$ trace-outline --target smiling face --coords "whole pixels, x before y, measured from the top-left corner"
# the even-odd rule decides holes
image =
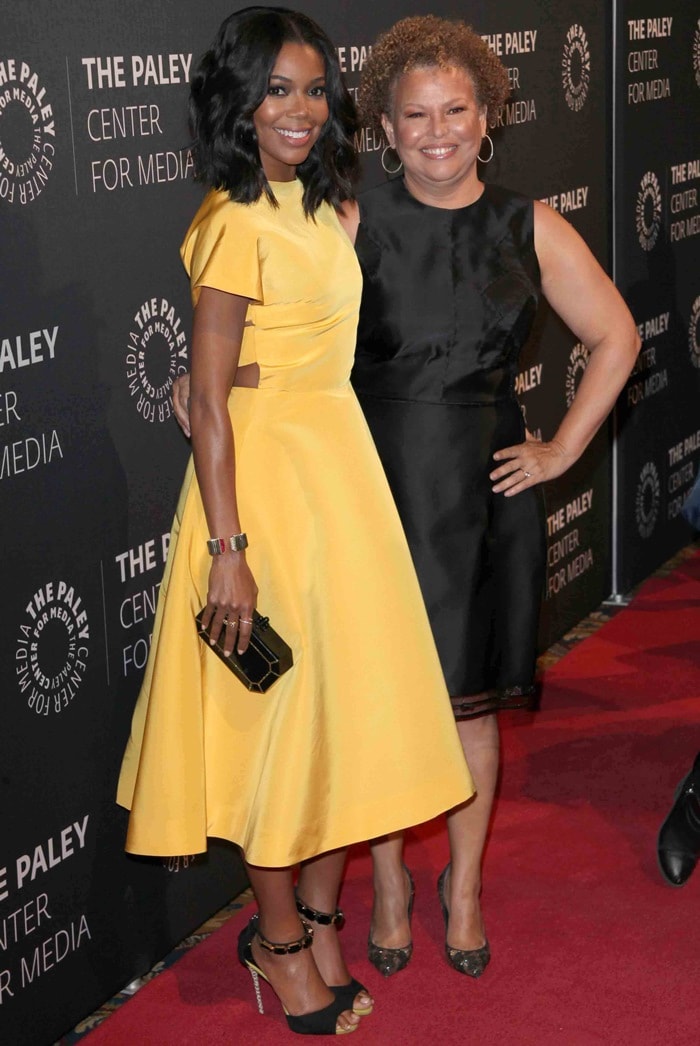
[[[253,116],[262,166],[268,181],[290,181],[295,178],[296,167],[306,159],[319,136],[329,114],[325,90],[325,67],[323,57],[310,46],[287,41],[281,48],[270,76],[267,96]]]
[[[395,87],[391,114],[381,118],[389,143],[397,152],[403,163],[407,187],[418,200],[438,206],[465,206],[478,197],[482,190],[476,168],[477,155],[486,129],[486,110],[478,104],[470,74],[462,68],[420,67],[409,71],[400,77]]]

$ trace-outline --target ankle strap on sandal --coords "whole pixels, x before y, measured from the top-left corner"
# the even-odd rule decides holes
[[[305,904],[297,895],[296,900],[296,904],[297,910],[303,918],[312,922],[322,925],[333,925],[341,923],[344,919],[344,915],[341,909],[337,908],[333,913],[327,913],[319,911]]]
[[[264,936],[260,930],[259,925],[259,915],[253,917],[255,921],[255,932],[261,946],[268,951],[277,955],[295,954],[310,947],[313,941],[314,931],[303,919],[301,921],[304,932],[301,937],[293,941],[285,943],[276,943],[271,941]]]

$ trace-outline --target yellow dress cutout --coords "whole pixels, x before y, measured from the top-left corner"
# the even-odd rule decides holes
[[[274,183],[279,209],[263,199],[252,205],[233,204],[225,192],[208,193],[181,248],[195,303],[202,285],[252,298],[240,363],[259,362],[259,388],[233,388],[228,402],[235,440],[237,495],[242,526],[249,538],[248,561],[259,588],[258,607],[293,648],[294,667],[264,695],[249,693],[197,636],[194,617],[206,601],[210,558],[205,545],[209,535],[192,461],[188,466],[174,524],[155,622],[151,652],[121,772],[117,801],[131,810],[127,849],[139,854],[172,855],[205,851],[207,835],[239,843],[249,863],[284,867],[311,856],[425,821],[467,799],[473,791],[407,545],[374,445],[349,382],[362,280],[354,252],[331,207],[323,204],[312,221],[303,216],[301,182]]]

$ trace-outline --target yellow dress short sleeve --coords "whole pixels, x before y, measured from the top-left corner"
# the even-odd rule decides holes
[[[184,239],[180,253],[191,282],[193,305],[197,304],[201,287],[205,286],[261,302],[263,298],[261,270],[258,246],[258,230],[249,208],[231,201],[226,192],[212,191],[207,194]]]
[[[254,306],[254,326],[245,328],[254,339],[261,383],[256,387],[234,386],[227,401],[235,443],[236,492],[241,522],[250,539],[246,558],[260,591],[258,606],[293,649],[294,665],[265,695],[251,694],[198,637],[194,617],[207,600],[211,560],[205,543],[210,534],[196,472],[190,462],[172,530],[168,562],[161,586],[149,660],[120,777],[118,801],[131,809],[127,847],[130,852],[166,856],[205,851],[210,836],[239,844],[250,864],[277,868],[424,821],[467,800],[473,790],[417,580],[385,475],[349,381],[361,291],[361,275],[354,251],[331,205],[324,204],[310,220],[303,212],[303,185],[297,180],[274,185],[277,208],[264,198],[248,206],[231,203],[222,193],[207,198],[188,235],[183,253],[195,287],[206,284],[265,300]],[[381,618],[381,642],[363,642],[364,617]]]

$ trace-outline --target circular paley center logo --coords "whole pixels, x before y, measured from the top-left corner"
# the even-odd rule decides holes
[[[62,712],[73,700],[81,687],[87,667],[90,635],[88,616],[74,587],[63,581],[49,581],[36,591],[25,608],[25,615],[20,627],[15,650],[15,668],[19,689],[29,709],[37,714],[46,716]]]
[[[642,538],[647,538],[652,534],[659,514],[660,502],[660,484],[657,470],[653,462],[646,462],[641,471],[635,498],[635,514],[638,530]]]
[[[11,59],[0,60],[0,198],[12,204],[26,205],[36,199],[45,187],[52,171],[56,149],[55,121],[52,108],[38,75],[28,63]]]
[[[700,20],[699,18],[697,24],[693,38],[693,66],[696,83],[700,88]]]
[[[567,105],[574,111],[579,111],[585,103],[588,95],[590,83],[591,63],[590,50],[586,34],[582,26],[575,24],[568,29],[562,59],[562,81]]]
[[[137,412],[149,423],[165,422],[172,414],[171,391],[175,378],[188,370],[186,337],[180,317],[166,298],[152,298],[143,303],[136,313],[133,325],[128,337],[126,357],[126,373],[130,395],[135,400]]]
[[[587,365],[591,353],[581,343],[577,343],[573,347],[571,351],[567,368],[565,383],[565,391],[567,407],[571,406],[580,382]]]
[[[642,178],[636,202],[636,228],[641,248],[649,252],[656,244],[660,229],[661,222],[662,202],[660,186],[656,174],[651,171],[647,171]]]
[[[700,295],[694,301],[691,311],[689,327],[689,344],[691,361],[696,368],[700,369]]]

